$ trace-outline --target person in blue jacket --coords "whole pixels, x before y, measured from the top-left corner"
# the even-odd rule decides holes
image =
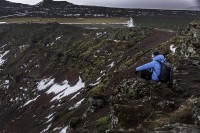
[[[158,52],[153,52],[152,56],[153,60],[150,62],[141,66],[137,67],[136,70],[135,74],[137,75],[140,71],[141,73],[141,78],[149,80],[159,81],[158,77],[160,74],[161,67],[158,61],[163,62],[164,62],[164,56]]]

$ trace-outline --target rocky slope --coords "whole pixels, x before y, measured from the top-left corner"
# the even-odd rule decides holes
[[[113,28],[92,30],[68,25],[52,24],[4,24],[0,25],[0,63],[1,67],[0,72],[1,76],[0,83],[0,132],[7,133],[21,133],[50,132],[54,133],[73,132],[87,133],[96,132],[160,132],[166,133],[170,131],[183,132],[199,132],[199,89],[200,83],[199,75],[200,63],[199,59],[200,21],[195,21],[188,26],[187,29],[179,34],[175,32],[164,30],[141,27],[139,28]],[[150,60],[151,52],[156,50],[161,51],[174,66],[174,86],[171,90],[167,85],[150,81],[145,81],[138,78],[134,74],[135,67]]]

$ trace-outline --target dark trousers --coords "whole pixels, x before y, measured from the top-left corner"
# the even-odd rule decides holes
[[[151,80],[152,78],[152,72],[151,72],[147,70],[142,70],[141,73],[141,78],[148,80]]]

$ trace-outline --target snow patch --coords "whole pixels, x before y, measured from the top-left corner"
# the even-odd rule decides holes
[[[49,87],[54,84],[54,81],[55,79],[46,78],[48,79],[44,79],[39,82],[37,88],[39,91],[43,90]]]
[[[23,106],[24,107],[30,103],[37,100],[37,98],[41,95],[38,96],[35,98],[26,102]]]
[[[51,46],[54,45],[55,41],[59,40],[60,39],[64,36],[63,35],[58,37],[57,36],[56,40],[50,44]],[[48,44],[47,46],[49,46]]]
[[[114,42],[118,42],[117,43],[121,41],[122,40],[114,40]]]
[[[69,108],[69,110],[75,109],[76,108],[80,106],[81,104],[85,99],[84,97],[83,99],[78,102],[72,107]]]
[[[49,120],[45,123],[47,123],[53,120],[53,115],[56,113],[53,113],[44,118],[48,119]]]
[[[6,44],[0,47],[3,48],[8,45]]]
[[[7,22],[0,22],[0,24],[7,24]]]
[[[111,68],[114,66],[114,62],[113,62],[109,65],[107,66]]]
[[[0,66],[3,65],[6,60],[3,59],[4,56],[10,52],[8,51],[6,51],[2,54],[0,54]]]
[[[71,86],[69,85],[67,80],[66,80],[64,81],[63,81],[61,85],[56,83],[57,84],[55,84],[47,91],[47,95],[48,94],[52,93],[57,94],[62,91]]]
[[[85,87],[85,84],[79,76],[79,80],[78,83],[74,86],[71,87],[68,83],[69,82],[65,81],[65,84],[61,86],[61,85],[56,84],[55,86],[51,86],[54,88],[50,88],[51,91],[49,92],[54,92],[55,94],[59,92],[61,92],[61,93],[54,97],[51,101],[58,100],[71,94],[76,92]]]
[[[99,84],[100,83],[99,79],[96,83],[91,83],[90,86],[95,86]]]
[[[43,133],[49,130],[52,124],[50,124],[47,128],[42,131],[41,133]]]
[[[50,101],[58,100],[64,97],[76,92],[85,87],[85,84],[79,76],[79,80],[75,86],[70,86],[67,80],[63,81],[61,84],[55,83],[54,85],[55,78],[53,79],[49,78],[41,80],[38,84],[37,89],[40,91],[48,88],[49,87],[48,91],[46,92],[47,94],[54,93],[56,96]],[[74,97],[70,99],[76,98]]]
[[[60,130],[62,128],[60,127],[56,127],[58,128],[54,128],[53,131]]]
[[[62,36],[56,38],[56,41],[62,38],[63,34]]]
[[[171,44],[170,49],[174,54],[176,50],[176,49],[173,44],[172,46]]]
[[[98,32],[100,33],[96,33],[96,36],[98,36],[102,35],[102,32]]]
[[[67,133],[68,126],[67,126],[63,128],[62,129],[59,133]]]
[[[49,115],[46,117],[44,118],[49,119],[55,114],[53,113]]]
[[[52,45],[50,46],[53,46],[55,42],[54,42],[50,44]],[[48,46],[49,46],[49,45],[48,44]]]

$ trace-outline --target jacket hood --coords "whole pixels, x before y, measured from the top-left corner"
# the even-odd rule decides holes
[[[153,58],[154,61],[162,61],[163,63],[164,59],[164,56],[163,55],[159,55]]]

